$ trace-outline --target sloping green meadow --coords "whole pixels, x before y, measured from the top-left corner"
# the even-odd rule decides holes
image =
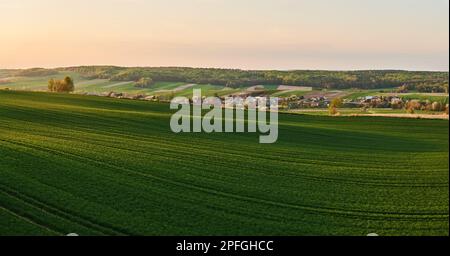
[[[0,235],[60,235],[74,232],[83,235],[364,235],[375,232],[381,235],[449,235],[449,154],[448,121],[438,120],[400,119],[368,117],[332,117],[280,114],[279,138],[277,144],[258,144],[258,134],[212,134],[172,133],[169,126],[170,112],[167,104],[84,96],[22,92],[0,91]]]

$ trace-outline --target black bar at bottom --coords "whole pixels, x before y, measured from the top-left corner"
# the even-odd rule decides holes
[[[3,250],[10,246],[17,254],[20,250],[33,248],[33,251],[64,253],[65,251],[82,255],[89,254],[102,253],[109,251],[126,255],[146,255],[240,255],[244,256],[249,255],[305,255],[329,253],[342,253],[360,255],[385,255],[397,252],[404,254],[409,252],[417,254],[423,252],[426,256],[435,251],[441,251],[448,250],[449,237],[230,237],[210,237],[191,236],[187,237],[0,237],[0,248]]]

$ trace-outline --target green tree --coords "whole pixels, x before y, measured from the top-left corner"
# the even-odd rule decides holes
[[[73,92],[74,90],[74,83],[72,78],[68,76],[67,75],[64,79],[62,91],[65,92]]]
[[[52,92],[55,91],[55,78],[54,80],[53,78],[49,80],[48,83],[48,90]]]
[[[149,77],[143,77],[141,78],[136,82],[135,86],[138,87],[142,88],[146,88],[150,87],[153,83],[153,80]]]
[[[71,78],[67,76],[62,80],[60,80],[50,79],[48,82],[48,90],[52,92],[73,92],[75,87],[72,78]]]
[[[338,110],[337,110],[342,104],[342,99],[340,98],[335,98],[330,102],[329,107],[329,111],[330,115],[335,115],[339,114]]]

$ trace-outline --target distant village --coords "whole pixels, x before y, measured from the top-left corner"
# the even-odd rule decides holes
[[[420,100],[412,99],[412,100],[396,95],[390,96],[364,96],[352,99],[348,98],[344,98],[341,103],[340,108],[358,108],[363,110],[373,108],[402,109],[411,112],[415,110],[438,111],[444,111],[448,113],[448,102],[432,102],[428,100]],[[292,95],[288,97],[278,97],[278,108],[281,110],[286,110],[323,108],[324,109],[329,107],[333,99],[325,96],[308,97]],[[109,92],[107,93],[84,93],[87,95],[92,95],[123,99],[128,99],[161,102],[169,102],[174,97],[169,95],[156,95],[132,94],[113,92]],[[240,97],[245,103],[250,95],[252,99],[265,98],[269,99],[270,96],[266,95],[253,96],[250,94],[242,94],[236,95],[230,95],[218,97],[221,101],[223,107],[229,107],[239,102],[226,102],[226,97]],[[205,100],[208,98],[204,96],[201,100]]]
[[[342,103],[340,107],[345,108],[362,108],[361,109],[378,108],[403,109],[408,107],[412,107],[416,110],[444,111],[447,106],[448,109],[448,104],[444,104],[440,102],[423,101],[414,99],[410,100],[397,96],[364,96],[352,99],[347,98],[342,100]],[[314,97],[308,98],[292,96],[288,98],[283,98],[280,102],[289,109],[316,108],[328,108],[332,99],[325,97]]]

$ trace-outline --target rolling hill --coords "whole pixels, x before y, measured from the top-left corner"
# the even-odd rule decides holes
[[[449,165],[449,122],[441,120],[399,119],[371,117],[336,117],[280,114],[279,142],[268,145],[258,144],[258,134],[200,133],[173,134],[168,126],[171,113],[167,104],[76,95],[32,92],[0,91],[0,235],[62,235],[73,232],[83,235],[364,235],[375,232],[381,235],[449,235]]]

